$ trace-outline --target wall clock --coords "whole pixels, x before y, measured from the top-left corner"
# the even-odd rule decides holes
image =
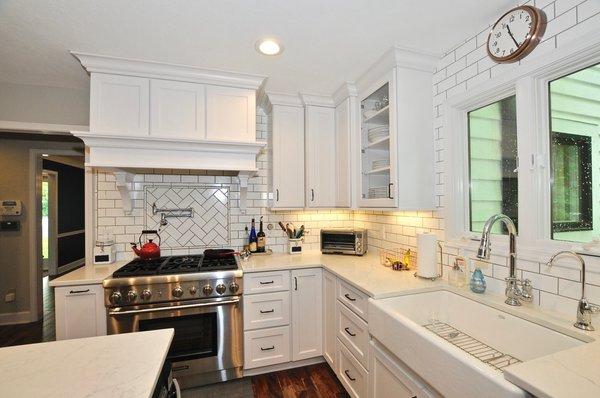
[[[490,58],[498,63],[506,63],[515,62],[523,58],[530,53],[539,43],[544,33],[546,25],[546,18],[544,13],[540,9],[527,5],[514,8],[503,14],[493,26],[488,36],[487,47],[487,52]]]

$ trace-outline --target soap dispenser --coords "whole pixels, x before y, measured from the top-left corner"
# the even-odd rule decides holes
[[[475,293],[481,294],[485,292],[487,285],[486,287],[486,282],[483,273],[479,267],[476,267],[472,275],[470,282],[470,289]]]
[[[453,266],[450,271],[449,276],[449,284],[454,287],[460,288],[464,288],[466,284],[467,277],[466,276],[466,265],[464,257],[456,257],[454,261]]]

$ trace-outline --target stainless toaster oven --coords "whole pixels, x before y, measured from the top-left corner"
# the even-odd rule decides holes
[[[367,251],[367,230],[363,229],[325,229],[321,231],[321,252],[325,254],[345,254],[363,256]]]

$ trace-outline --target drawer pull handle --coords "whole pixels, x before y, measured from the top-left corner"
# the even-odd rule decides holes
[[[345,329],[344,329],[346,333],[352,337],[355,337],[356,335],[356,333],[352,333],[347,326]]]
[[[355,301],[357,300],[355,299],[350,297],[349,294],[348,295],[347,293],[343,296],[350,301],[354,302]]]
[[[273,346],[265,348],[261,347],[261,349],[260,347],[261,351],[269,351],[275,349],[275,347]]]
[[[86,293],[90,291],[90,289],[86,289],[84,290],[70,290],[69,294],[77,294]]]
[[[272,284],[275,282],[273,280],[266,282],[260,281],[259,283],[262,285]]]
[[[268,310],[266,311],[260,310],[260,312],[261,314],[272,313],[274,312],[274,309],[270,309],[272,310]]]
[[[349,373],[349,370],[344,370],[344,372],[348,378],[349,380],[354,381],[357,379],[352,377],[351,377]]]

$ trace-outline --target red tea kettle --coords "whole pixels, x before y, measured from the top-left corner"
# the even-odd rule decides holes
[[[157,230],[142,230],[141,234],[139,238],[139,244],[140,248],[138,249],[136,242],[131,242],[132,249],[136,255],[140,257],[143,260],[151,260],[156,259],[160,257],[160,247],[161,239],[159,234]],[[148,238],[146,243],[142,244],[142,237],[146,235],[155,235],[158,239],[159,244],[154,243],[152,239]]]

